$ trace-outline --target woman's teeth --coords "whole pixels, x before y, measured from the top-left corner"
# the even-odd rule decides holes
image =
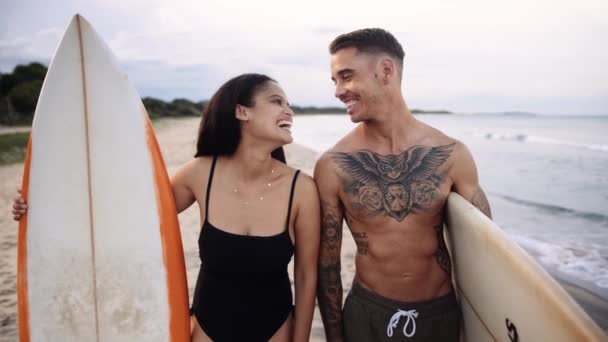
[[[279,127],[288,131],[290,131],[291,127],[292,127],[292,122],[291,122],[287,120],[280,120],[277,124]]]

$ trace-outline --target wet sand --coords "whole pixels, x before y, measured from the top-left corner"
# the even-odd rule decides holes
[[[17,327],[16,290],[17,224],[12,219],[10,212],[13,198],[20,183],[23,164],[0,166],[0,246],[0,342],[18,341]],[[198,126],[198,118],[189,118],[185,119],[167,119],[155,122],[155,128],[169,174],[173,173],[177,167],[193,157]],[[195,205],[179,215],[180,224],[185,256],[190,297],[192,296],[200,264],[197,243],[200,226],[200,220],[198,216],[198,209]],[[559,281],[566,289],[604,329],[608,331],[608,301],[599,297],[572,283]],[[299,145],[293,144],[286,147],[288,164],[311,175],[317,153]],[[342,252],[342,276],[345,294],[349,291],[354,271],[354,260],[356,249],[354,242],[349,233],[345,230]],[[325,341],[320,315],[316,310],[310,341]],[[293,280],[293,262],[290,266],[290,275]]]

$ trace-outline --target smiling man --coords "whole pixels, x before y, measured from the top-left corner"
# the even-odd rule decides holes
[[[335,84],[335,96],[345,104],[352,121],[359,124],[333,147],[322,155],[314,169],[320,195],[322,214],[322,229],[319,268],[318,299],[328,341],[458,341],[460,333],[460,311],[452,288],[450,259],[443,236],[444,208],[450,191],[457,192],[491,217],[488,201],[478,182],[476,166],[469,150],[460,142],[417,120],[408,109],[401,91],[404,51],[393,35],[383,29],[362,29],[339,36],[330,44],[332,80]],[[340,274],[340,256],[343,220],[345,220],[357,245],[356,271],[351,290],[342,309],[342,286]]]

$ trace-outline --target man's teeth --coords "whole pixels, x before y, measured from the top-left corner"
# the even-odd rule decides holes
[[[357,103],[357,101],[353,100],[351,101],[346,102],[346,106],[349,110],[353,108]]]

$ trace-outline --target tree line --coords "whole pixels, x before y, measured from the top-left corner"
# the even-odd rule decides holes
[[[34,62],[26,65],[17,65],[11,73],[0,73],[0,125],[31,125],[41,88],[47,72],[47,67],[40,63]],[[157,98],[145,97],[142,101],[150,117],[154,119],[165,117],[199,116],[206,105],[208,101],[194,102],[184,98],[180,98],[167,102]],[[345,113],[344,108],[330,107],[305,107],[293,106],[294,112],[303,114],[324,113]]]
[[[5,125],[31,125],[37,103],[44,79],[47,72],[47,67],[40,63],[35,62],[25,65],[17,65],[11,73],[0,73],[0,124]],[[169,102],[151,97],[146,97],[142,101],[148,113],[151,118],[189,116],[200,116],[202,108],[206,105],[206,101],[195,102],[185,99],[175,99]]]
[[[47,71],[47,67],[39,63],[31,63],[27,65],[19,65],[15,67],[12,73],[4,74],[0,73],[0,124],[9,125],[21,125],[30,124],[32,119],[42,84]]]
[[[0,125],[30,125],[32,120],[42,85],[47,72],[47,67],[40,63],[35,62],[25,65],[17,65],[11,73],[0,73]],[[208,102],[204,101],[195,102],[182,98],[175,99],[169,102],[151,97],[145,97],[142,101],[151,119],[166,117],[199,116]],[[344,107],[291,106],[295,113],[300,114],[342,114],[347,112]],[[420,110],[412,110],[415,114],[429,112]],[[436,112],[450,113],[446,111],[432,111]]]

